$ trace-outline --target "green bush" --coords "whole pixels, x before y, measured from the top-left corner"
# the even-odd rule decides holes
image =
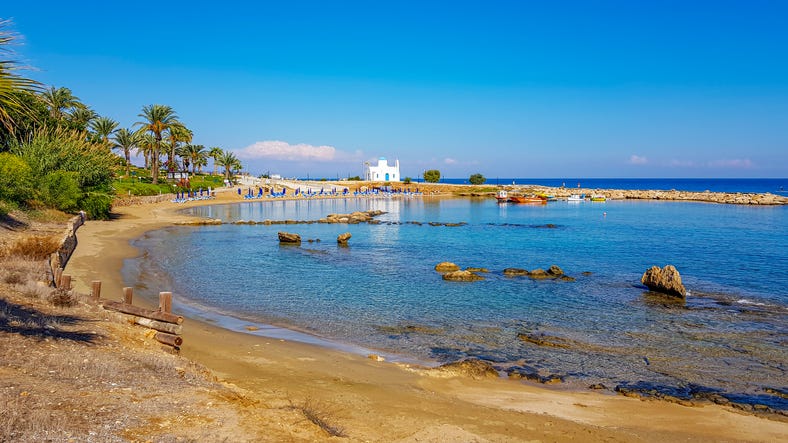
[[[82,193],[79,186],[76,173],[63,171],[56,171],[48,174],[40,180],[37,187],[38,195],[38,200],[49,206],[65,212],[76,212],[79,208],[79,202],[82,197]]]
[[[89,219],[104,220],[109,219],[112,202],[111,196],[104,194],[91,192],[85,195],[80,202],[81,209],[85,211]]]
[[[413,180],[409,177],[405,177],[403,180],[403,183],[406,184],[410,184],[412,181]]]
[[[21,158],[15,155],[8,153],[0,153],[0,199],[16,202],[23,202],[32,196],[32,171],[29,165]]]
[[[476,173],[476,174],[471,175],[469,179],[469,182],[474,185],[480,185],[485,183],[486,182],[486,178],[481,174],[480,173]]]
[[[436,183],[440,181],[441,174],[439,170],[438,170],[432,169],[434,170],[428,170],[424,172],[424,176],[423,177],[426,182],[432,183]]]

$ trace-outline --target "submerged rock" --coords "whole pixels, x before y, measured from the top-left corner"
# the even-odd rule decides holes
[[[280,231],[278,234],[279,241],[282,243],[299,243],[301,242],[301,238],[299,234],[291,233]]]
[[[476,273],[489,273],[489,271],[487,268],[479,267],[466,267],[466,269],[464,270]]]
[[[443,274],[443,279],[451,281],[461,281],[466,282],[483,280],[484,278],[482,276],[478,275],[473,272],[465,270],[458,270]]]
[[[459,266],[451,262],[441,262],[435,266],[435,270],[438,272],[451,272],[460,270]]]
[[[686,289],[682,283],[680,275],[676,268],[672,265],[667,265],[661,269],[657,266],[653,266],[644,273],[640,281],[653,291],[683,298],[686,297]]]
[[[508,277],[521,276],[525,276],[529,274],[528,270],[519,268],[507,268],[503,270],[503,275]]]

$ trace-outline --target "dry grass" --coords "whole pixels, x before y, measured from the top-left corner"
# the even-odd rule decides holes
[[[330,436],[335,437],[347,437],[344,428],[333,423],[336,420],[335,415],[337,415],[320,402],[316,401],[311,398],[306,398],[301,404],[291,404],[288,408],[301,412],[305,418],[320,428]]]
[[[49,300],[53,305],[61,307],[69,307],[77,305],[77,300],[75,296],[73,291],[67,290],[62,288],[58,288],[51,291],[49,295]]]
[[[14,241],[7,244],[5,249],[0,255],[4,255],[8,257],[18,257],[35,260],[42,260],[46,258],[52,253],[56,251],[60,248],[60,240],[57,236],[51,235],[28,235],[21,236]]]

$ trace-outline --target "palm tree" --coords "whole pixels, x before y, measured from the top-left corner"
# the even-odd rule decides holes
[[[56,88],[53,86],[46,90],[41,94],[50,111],[50,116],[54,119],[58,121],[62,120],[67,111],[85,107],[80,101],[78,97],[74,96],[71,90],[65,87]]]
[[[7,20],[0,20],[0,125],[4,126],[9,132],[14,133],[14,123],[8,111],[14,109],[19,109],[23,107],[16,95],[16,92],[23,91],[36,91],[40,86],[39,82],[25,78],[13,72],[20,69],[17,62],[12,59],[14,54],[10,47],[18,37],[14,32],[4,30],[11,22]]]
[[[182,126],[178,120],[177,115],[171,106],[154,104],[143,107],[142,113],[137,116],[144,118],[145,121],[134,123],[139,126],[142,132],[148,132],[153,135],[155,142],[152,154],[151,169],[151,173],[153,184],[158,184],[159,160],[162,138],[170,131],[172,127],[177,125]]]
[[[202,168],[206,166],[207,166],[207,158],[209,158],[205,155],[202,156],[196,159],[194,164],[197,166],[197,173],[202,174]]]
[[[122,128],[115,133],[113,140],[113,148],[122,150],[125,156],[126,168],[126,176],[130,176],[130,153],[132,149],[136,149],[140,140],[138,133],[133,132],[126,128]]]
[[[86,106],[79,104],[82,106],[72,108],[70,113],[67,116],[67,120],[70,124],[70,128],[85,131],[93,120],[96,118],[97,114],[93,110]]]
[[[230,179],[231,171],[238,170],[242,167],[240,162],[233,152],[225,152],[219,157],[218,162],[220,166],[224,167],[225,171],[225,179],[228,180]]]
[[[208,157],[211,157],[213,160],[213,171],[212,175],[216,175],[219,173],[217,172],[218,166],[218,158],[223,154],[223,150],[221,148],[217,147],[210,147],[208,153]]]
[[[138,154],[142,154],[144,158],[144,168],[147,169],[150,167],[151,159],[156,143],[154,136],[150,133],[144,132],[136,132],[134,133],[139,139],[137,143],[136,150]]]
[[[203,145],[188,145],[189,149],[187,150],[192,167],[192,173],[194,176],[195,172],[196,166],[202,162],[205,158],[207,154]]]
[[[169,141],[168,159],[168,163],[173,163],[179,143],[191,143],[193,136],[192,131],[187,128],[182,124],[179,121],[178,124],[172,126],[168,132],[167,140]]]
[[[102,116],[90,121],[89,126],[97,138],[105,142],[105,143],[109,141],[109,137],[116,131],[118,124],[116,121],[111,118]]]

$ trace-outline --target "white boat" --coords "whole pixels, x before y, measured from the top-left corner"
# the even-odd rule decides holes
[[[502,190],[497,191],[496,198],[499,203],[505,203],[509,200],[508,194],[506,190],[500,189]]]
[[[571,194],[567,199],[567,201],[572,202],[581,202],[585,200],[585,194],[580,195],[578,194]]]

